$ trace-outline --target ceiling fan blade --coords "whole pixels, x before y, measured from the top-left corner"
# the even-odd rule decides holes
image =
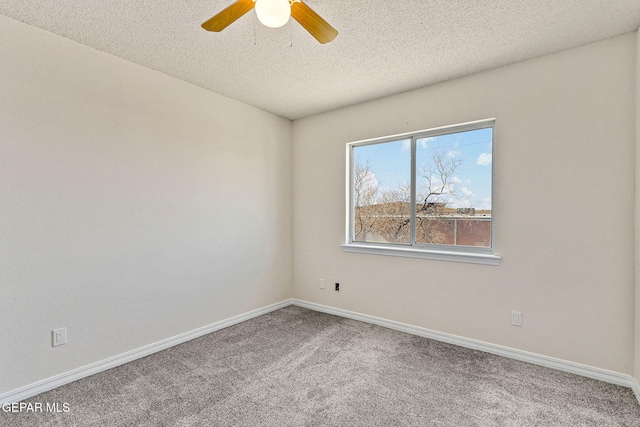
[[[201,25],[205,30],[209,31],[220,32],[232,23],[234,22],[249,11],[254,8],[255,4],[254,0],[237,0],[237,1],[208,20]]]
[[[339,31],[336,30],[307,5],[302,2],[293,2],[291,5],[291,16],[311,34],[315,38],[322,44],[327,43],[335,39]]]

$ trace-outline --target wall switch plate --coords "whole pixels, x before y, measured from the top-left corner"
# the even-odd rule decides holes
[[[511,311],[511,325],[521,327],[522,325],[522,313],[517,311]]]
[[[319,288],[321,289],[325,289],[325,279],[319,279]]]
[[[52,345],[53,347],[63,345],[67,343],[67,330],[65,326],[64,328],[54,329],[52,332]]]

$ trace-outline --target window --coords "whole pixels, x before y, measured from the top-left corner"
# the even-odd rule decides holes
[[[493,137],[494,119],[427,130],[409,134],[351,143],[347,144],[348,170],[348,197],[347,236],[344,251],[440,259],[498,265],[500,258],[494,254],[493,177]]]

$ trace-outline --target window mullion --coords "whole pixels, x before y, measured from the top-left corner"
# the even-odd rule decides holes
[[[347,163],[349,182],[348,180],[346,191],[347,198],[346,203],[349,209],[347,221],[348,227],[346,231],[346,238],[349,243],[353,243],[355,240],[355,204],[354,197],[355,191],[354,168],[354,146],[347,145]]]
[[[410,242],[411,246],[415,246],[416,242],[416,199],[417,195],[416,184],[417,181],[416,176],[416,137],[412,135],[411,142],[411,189],[410,212]]]

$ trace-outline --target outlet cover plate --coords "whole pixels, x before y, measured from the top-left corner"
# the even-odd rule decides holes
[[[67,342],[67,330],[65,326],[64,328],[54,329],[52,332],[52,346],[54,347],[66,344]]]
[[[511,311],[511,325],[521,327],[522,325],[522,313],[518,311]]]

